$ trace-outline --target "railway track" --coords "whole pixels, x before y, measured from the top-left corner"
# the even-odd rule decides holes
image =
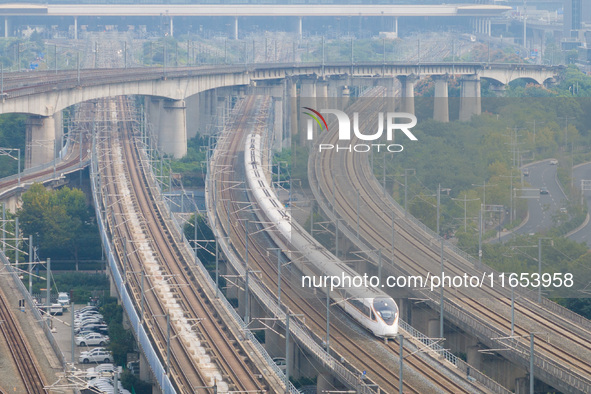
[[[222,186],[239,184],[244,177],[241,167],[245,136],[252,128],[253,121],[257,116],[257,109],[264,104],[264,98],[252,97],[247,98],[232,128],[228,131],[230,140],[217,162],[219,169],[216,179],[222,190],[217,198],[231,203],[218,205],[217,215],[225,234],[232,239],[232,246],[235,251],[244,261],[248,260],[248,268],[259,271],[262,281],[270,292],[274,292],[277,281],[278,271],[275,254],[269,255],[265,246],[271,246],[269,241],[263,234],[249,236],[248,259],[246,255],[246,221],[249,221],[250,234],[265,230],[258,224],[258,219],[243,208],[251,201],[245,192],[232,187]],[[398,370],[392,361],[385,362],[370,351],[367,347],[367,337],[359,338],[346,326],[357,325],[345,316],[346,321],[341,321],[331,324],[331,340],[332,348],[361,370],[366,370],[369,376],[387,392],[397,391],[398,374],[392,371]],[[326,320],[323,305],[324,301],[319,298],[304,294],[289,278],[289,273],[283,273],[281,286],[282,290],[281,299],[293,313],[304,314],[306,324],[320,342],[325,338]],[[454,393],[479,391],[476,387],[467,388],[459,384],[421,357],[412,356],[410,350],[404,349],[405,364],[412,366],[413,370],[423,372],[433,390]],[[396,344],[386,345],[372,337],[372,346],[382,347],[393,354],[392,360],[398,360],[398,349]],[[425,388],[411,385],[406,379],[404,383],[405,392],[424,392]]]
[[[23,332],[10,308],[10,305],[3,292],[0,290],[0,318],[1,322],[0,327],[9,349],[27,393],[37,394],[46,393],[44,379],[34,355],[29,346]]]
[[[309,168],[313,169],[319,186],[315,194],[326,201],[331,201],[333,190],[335,194],[335,212],[351,230],[357,228],[356,197],[350,190],[359,190],[360,202],[365,208],[360,215],[360,238],[374,249],[380,248],[387,260],[395,262],[404,274],[439,275],[440,255],[439,242],[434,242],[419,230],[404,222],[404,213],[398,210],[387,197],[372,173],[366,155],[348,155],[326,152],[322,155],[313,154]],[[536,352],[546,355],[549,360],[557,360],[584,381],[591,382],[591,348],[589,344],[590,332],[584,328],[560,318],[555,314],[546,312],[537,305],[528,301],[517,301],[515,307],[518,316],[515,327],[515,335],[526,339],[514,338],[509,345],[520,343],[522,347],[528,346],[529,333],[533,331],[549,333],[536,339]],[[486,287],[482,289],[460,289],[453,294],[446,290],[445,306],[453,306],[480,318],[483,322],[504,335],[510,335],[510,297],[504,292]],[[482,275],[453,252],[446,250],[446,274],[455,275]],[[396,216],[396,248],[393,256],[391,239],[392,229],[391,215],[384,215],[384,212],[394,212]],[[336,144],[336,135],[326,135],[322,142]],[[484,298],[496,301],[491,303],[483,302]]]
[[[54,172],[58,176],[75,171],[81,164],[89,161],[90,157],[90,153],[91,139],[89,133],[90,129],[86,129],[83,135],[82,142],[82,147],[80,147],[80,138],[77,137],[72,140],[67,156],[57,163],[55,167],[51,166],[51,162],[45,165],[39,166],[37,170],[33,172],[27,171],[21,171],[21,184],[32,183],[47,180]],[[0,179],[0,196],[4,196],[17,187],[19,183],[17,174]],[[84,116],[90,115],[88,109],[83,109]],[[82,158],[79,156],[82,152]]]
[[[154,202],[146,172],[149,168],[141,168],[148,163],[142,160],[135,144],[136,140],[132,134],[129,121],[120,115],[116,122],[121,128],[120,136],[113,135],[110,145],[118,147],[122,160],[119,166],[108,166],[105,177],[120,178],[124,172],[128,185],[128,190],[121,186],[122,181],[109,183],[109,193],[114,196],[130,194],[132,208],[122,200],[113,201],[113,211],[110,216],[117,251],[123,264],[121,268],[126,273],[127,285],[135,296],[138,311],[142,306],[141,293],[142,280],[155,291],[145,292],[145,324],[154,333],[153,342],[160,351],[164,366],[168,361],[166,343],[170,329],[171,378],[175,383],[179,392],[192,392],[194,387],[211,387],[216,382],[219,391],[265,392],[270,390],[270,383],[263,379],[263,373],[248,356],[252,351],[236,337],[236,331],[231,329],[232,323],[224,323],[229,317],[212,298],[195,266],[189,263],[192,257],[180,246],[177,235],[173,232],[162,214],[162,206]],[[158,268],[155,272],[143,261],[141,252],[126,253],[123,240],[137,242],[137,228],[127,224],[130,219],[126,217],[130,210],[137,211],[137,218],[141,218],[141,227],[144,239],[149,239]],[[129,104],[119,97],[117,114],[127,114],[126,108]],[[197,342],[207,349],[206,354],[196,354],[192,341]],[[207,366],[211,369],[217,368],[219,372],[211,372],[215,377],[215,382],[203,373]],[[170,316],[170,326],[166,322],[165,315]],[[190,330],[185,330],[188,322]]]

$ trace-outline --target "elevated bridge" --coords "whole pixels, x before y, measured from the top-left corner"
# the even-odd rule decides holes
[[[554,82],[562,67],[514,64],[440,63],[405,64],[401,63],[364,63],[305,63],[234,65],[176,68],[99,69],[83,70],[78,76],[75,71],[19,73],[5,74],[0,113],[25,113],[31,115],[28,131],[28,141],[45,141],[44,155],[36,154],[33,147],[29,155],[34,158],[39,157],[42,162],[26,161],[32,165],[42,164],[50,141],[55,140],[55,123],[52,118],[58,112],[72,105],[94,99],[124,95],[136,95],[152,97],[151,104],[153,111],[159,113],[158,120],[160,127],[159,147],[166,153],[180,158],[186,154],[186,107],[185,100],[202,92],[221,87],[252,85],[266,81],[284,82],[292,85],[299,83],[302,96],[311,97],[340,96],[351,77],[380,79],[375,83],[383,83],[390,88],[388,96],[394,97],[394,77],[401,83],[402,108],[408,112],[414,112],[414,84],[420,77],[433,76],[435,80],[436,97],[447,97],[447,86],[449,77],[454,76],[461,80],[460,120],[469,120],[471,116],[481,112],[480,95],[480,79],[488,79],[499,85],[504,85],[518,79],[523,79],[540,84]],[[449,121],[447,100],[436,100],[435,119],[442,121]],[[292,97],[296,97],[295,90],[290,89]]]

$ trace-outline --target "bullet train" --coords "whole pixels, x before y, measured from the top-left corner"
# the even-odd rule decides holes
[[[260,209],[257,213],[265,216],[264,220],[273,222],[279,231],[270,231],[269,234],[278,245],[291,245],[291,249],[295,248],[299,253],[296,259],[292,257],[292,261],[302,272],[304,276],[313,276],[317,278],[332,277],[359,277],[360,275],[338,259],[318,242],[299,225],[291,220],[291,215],[283,206],[270,186],[261,165],[262,155],[261,147],[262,137],[259,133],[253,132],[247,135],[244,154],[247,181],[251,194],[256,201]],[[325,292],[330,291],[330,298],[362,326],[378,337],[392,337],[398,335],[399,310],[394,300],[378,288],[370,287],[340,286],[331,291],[330,286],[310,286],[312,290],[320,289]],[[313,264],[302,264],[303,259]],[[299,258],[301,254],[305,259]]]

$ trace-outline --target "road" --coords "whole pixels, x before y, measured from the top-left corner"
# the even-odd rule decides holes
[[[581,180],[591,180],[591,162],[577,165],[573,171],[576,184],[580,189],[581,186]],[[569,236],[568,238],[575,241],[580,242],[585,242],[587,246],[591,247],[591,225],[589,221],[585,226]],[[584,197],[586,201],[587,207],[591,207],[591,191],[584,191]]]
[[[550,164],[550,159],[524,167],[529,170],[530,175],[524,178],[533,188],[540,189],[544,187],[548,190],[549,194],[539,194],[539,198],[534,198],[528,199],[529,220],[525,225],[515,232],[519,234],[525,234],[541,232],[555,226],[552,217],[562,207],[566,205],[567,198],[563,191],[558,183],[556,175],[558,166]]]
[[[558,183],[556,175],[558,166],[550,164],[551,159],[547,159],[522,167],[529,171],[529,175],[523,177],[524,184],[523,189],[537,189],[546,188],[549,194],[543,194],[524,191],[523,195],[532,196],[527,199],[528,205],[529,217],[527,221],[524,225],[513,232],[510,232],[501,236],[501,241],[505,241],[511,238],[515,234],[529,234],[542,232],[554,226],[552,218],[555,213],[562,207],[566,205],[566,196]],[[492,243],[497,242],[496,238]]]

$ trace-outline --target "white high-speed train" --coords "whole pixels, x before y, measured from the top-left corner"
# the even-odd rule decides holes
[[[292,260],[297,267],[306,275],[320,277],[339,277],[348,276],[352,279],[360,274],[353,270],[331,253],[312,237],[298,224],[292,221],[289,212],[284,208],[267,180],[262,165],[261,134],[254,132],[247,136],[245,150],[245,167],[248,186],[260,209],[257,213],[265,215],[264,220],[273,222],[279,231],[270,231],[269,234],[278,244],[293,245],[306,259],[297,258]],[[340,287],[330,292],[331,299],[342,308],[361,325],[379,337],[390,337],[398,335],[399,310],[394,300],[378,288],[370,287]],[[307,260],[313,264],[300,264],[301,260]],[[325,292],[331,290],[323,285],[322,290]]]

